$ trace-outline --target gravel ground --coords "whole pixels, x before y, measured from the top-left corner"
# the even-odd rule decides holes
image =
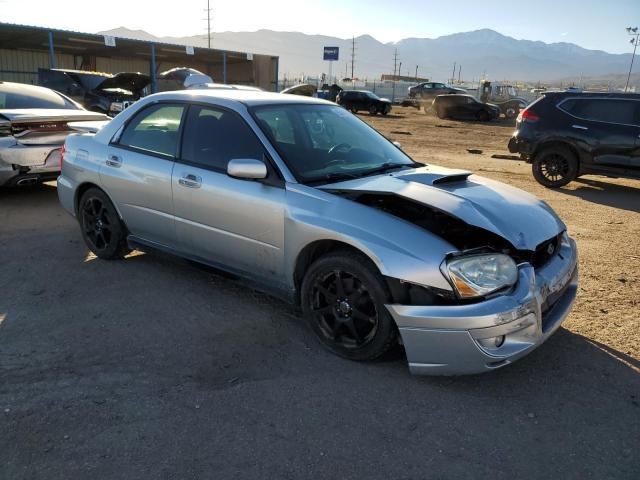
[[[212,272],[164,255],[138,254],[118,263],[92,259],[82,242],[76,223],[58,205],[54,185],[0,192],[0,479],[193,479],[216,478],[455,479],[498,478],[637,479],[640,474],[640,333],[638,300],[640,291],[640,183],[587,176],[559,191],[544,190],[533,181],[529,167],[523,162],[491,159],[490,154],[501,153],[512,128],[502,124],[464,124],[438,120],[410,109],[398,109],[388,118],[362,116],[420,160],[473,170],[537,194],[558,211],[579,243],[581,258],[581,287],[575,308],[563,328],[542,347],[512,366],[481,376],[442,378],[412,377],[408,373],[401,349],[372,364],[351,363],[324,352],[291,307]],[[466,153],[467,147],[484,150],[479,156]]]

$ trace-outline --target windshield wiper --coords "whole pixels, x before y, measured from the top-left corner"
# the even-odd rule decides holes
[[[339,181],[344,180],[348,180],[358,178],[358,175],[353,174],[349,173],[330,173],[323,175],[319,176],[308,179],[305,183],[322,183]]]
[[[417,165],[411,164],[401,164],[390,162],[386,162],[372,169],[362,172],[360,176],[366,176],[383,173],[394,169],[407,167],[408,168],[417,168]]]

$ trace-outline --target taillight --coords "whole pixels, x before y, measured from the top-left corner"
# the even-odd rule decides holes
[[[60,149],[60,170],[62,170],[62,167],[64,159],[64,155],[66,151],[66,144],[63,144],[61,148]]]
[[[517,121],[519,122],[524,121],[533,122],[531,123],[539,121],[541,117],[526,107],[525,109],[521,111],[519,115]]]

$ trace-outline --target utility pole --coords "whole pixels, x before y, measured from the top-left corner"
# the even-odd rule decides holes
[[[418,65],[416,65],[415,70],[415,79],[417,82],[418,78]]]
[[[399,62],[398,73],[398,81],[400,81],[401,73],[402,62]]]
[[[458,84],[462,83],[461,82],[461,65],[459,65],[458,70]]]
[[[207,32],[208,48],[211,48],[211,12],[212,10],[210,6],[210,0],[207,0],[207,7],[205,11],[207,15],[206,19],[207,21]]]
[[[456,62],[454,62],[453,67],[453,71],[451,79],[451,83],[452,85],[455,81]]]
[[[356,48],[355,35],[352,39],[351,59],[351,78],[353,82],[354,76],[354,72],[355,54]]]
[[[632,72],[633,65],[637,47],[639,42],[640,33],[638,31],[638,27],[627,27],[626,30],[629,35],[633,37],[629,42],[634,45],[634,48],[631,61],[630,63],[630,67],[626,84],[625,88],[625,92],[627,92],[630,80],[630,76]]]
[[[394,71],[393,75],[392,92],[392,104],[395,100],[395,94],[396,78],[397,60],[398,54],[397,49],[396,47],[394,54]]]

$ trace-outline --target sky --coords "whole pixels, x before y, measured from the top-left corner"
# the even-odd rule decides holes
[[[286,0],[211,0],[213,31],[251,31],[266,29],[328,35],[343,38],[368,34],[383,42],[392,42],[409,37],[432,38],[453,33],[489,28],[518,39],[539,40],[546,42],[571,42],[586,48],[604,50],[611,53],[628,53],[633,50],[624,27],[640,25],[640,0],[454,0],[322,0],[313,2]],[[189,36],[206,33],[206,0],[110,0],[106,1],[44,0],[0,0],[0,21],[88,32],[95,32],[123,26],[133,29],[141,29],[158,36]]]

